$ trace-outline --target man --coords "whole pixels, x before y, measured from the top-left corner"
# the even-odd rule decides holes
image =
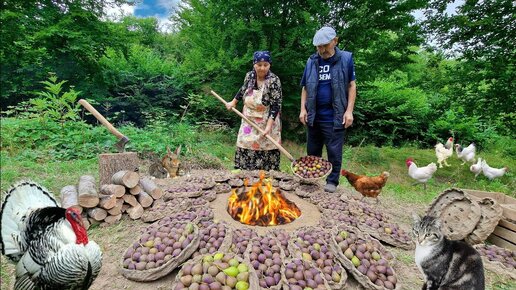
[[[345,131],[353,122],[353,112],[356,95],[354,64],[351,52],[341,50],[337,48],[338,38],[334,29],[330,27],[323,27],[314,34],[313,45],[317,47],[317,52],[310,56],[307,61],[301,83],[302,88],[301,97],[301,111],[299,116],[300,122],[307,126],[307,155],[322,156],[322,148],[326,146],[328,158],[332,165],[332,171],[328,177],[324,188],[326,192],[334,192],[339,183],[340,172],[342,161],[342,150],[344,141]]]

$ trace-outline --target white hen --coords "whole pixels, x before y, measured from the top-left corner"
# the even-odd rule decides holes
[[[484,159],[481,164],[482,171],[484,175],[485,176],[490,180],[492,180],[496,178],[501,177],[508,171],[508,167],[507,166],[500,168],[496,168],[490,167]]]
[[[463,148],[460,144],[456,144],[455,147],[457,155],[457,157],[463,161],[464,162],[460,165],[463,165],[468,162],[473,162],[475,161],[476,147],[474,143],[471,143],[470,145],[465,148]]]
[[[426,184],[430,178],[432,178],[433,174],[437,171],[437,165],[433,162],[424,167],[417,167],[412,158],[408,158],[406,161],[406,164],[408,168],[408,175],[419,183],[423,183],[424,188],[426,191]]]
[[[475,179],[476,179],[478,175],[482,172],[482,158],[479,157],[476,163],[470,166],[470,171],[475,174]]]
[[[446,160],[453,155],[453,137],[450,137],[444,145],[440,142],[435,145],[435,149],[438,165],[439,163],[439,168],[443,168],[442,162],[443,164],[443,161],[446,166],[450,166],[447,162]]]

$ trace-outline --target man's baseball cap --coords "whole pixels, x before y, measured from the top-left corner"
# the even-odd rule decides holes
[[[325,26],[318,30],[315,35],[313,39],[313,45],[316,46],[328,44],[332,40],[336,37],[336,33],[334,29],[330,27]]]

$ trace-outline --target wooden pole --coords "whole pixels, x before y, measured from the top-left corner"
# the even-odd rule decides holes
[[[268,134],[264,136],[271,141],[291,162],[295,161],[295,160],[291,154],[273,138]],[[262,134],[266,133],[257,125],[252,121],[250,120],[239,111],[235,108],[233,106],[232,111],[234,112]],[[221,97],[216,93],[214,91],[210,91],[212,95],[213,95],[218,99],[224,104],[228,103]]]

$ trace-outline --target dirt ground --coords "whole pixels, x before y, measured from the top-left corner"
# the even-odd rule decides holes
[[[100,245],[104,254],[101,272],[90,289],[96,290],[117,289],[132,289],[136,290],[149,289],[171,289],[177,270],[165,277],[156,281],[144,283],[131,281],[123,277],[119,272],[121,258],[126,249],[140,236],[140,231],[149,225],[138,220],[134,221],[125,216],[119,223],[107,228],[97,228],[90,231],[90,238]],[[414,252],[397,248],[386,246],[396,257],[395,269],[401,289],[420,289],[423,281],[421,275],[414,262]],[[396,222],[406,230],[410,229],[412,212],[423,213],[425,209],[422,205],[403,204],[381,195],[381,203],[375,206],[380,207],[384,213],[390,215],[392,221]],[[293,230],[300,226],[317,224],[321,216],[317,208],[307,201],[296,196],[287,194],[287,197],[302,206],[303,218],[287,226],[283,226],[287,230]],[[216,200],[210,204],[214,212],[214,220],[223,220],[234,226],[242,226],[241,224],[233,220],[226,211],[224,202],[229,194],[218,194]],[[486,286],[494,283],[511,279],[486,269]],[[363,289],[350,275],[344,289]],[[340,194],[350,198],[355,195],[343,188],[339,188],[336,194]],[[14,277],[14,266],[9,266],[10,277]],[[12,289],[13,280],[10,286],[2,285],[1,289]],[[261,234],[270,228],[263,228],[256,231]]]

